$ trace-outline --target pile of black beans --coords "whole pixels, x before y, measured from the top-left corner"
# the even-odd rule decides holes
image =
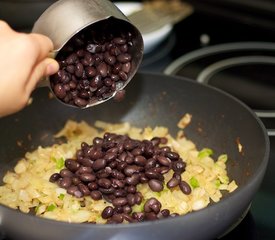
[[[102,199],[113,204],[104,209],[101,215],[109,223],[120,223],[124,221],[133,222],[139,222],[149,220],[154,220],[177,215],[177,213],[170,214],[169,209],[161,209],[161,204],[156,198],[151,198],[144,203],[144,211],[140,212],[133,212],[132,208],[135,204],[140,205],[143,201],[143,196],[137,189],[137,184],[148,184],[151,190],[155,192],[161,192],[164,187],[164,174],[171,170],[173,171],[173,176],[167,183],[167,188],[172,189],[178,186],[185,195],[191,194],[191,188],[188,183],[181,179],[181,175],[185,170],[186,164],[180,157],[178,153],[172,151],[170,147],[165,145],[168,142],[166,138],[155,137],[150,140],[135,140],[126,135],[119,135],[111,133],[105,133],[102,138],[98,137],[94,138],[91,146],[84,142],[81,145],[81,149],[77,150],[75,159],[65,159],[65,168],[58,173],[54,173],[50,178],[50,182],[56,183],[61,187],[66,189],[67,193],[79,198],[85,196],[89,196],[96,201]]]
[[[63,102],[67,104],[82,108],[86,106],[108,98],[113,96],[114,92],[122,88],[127,80],[132,67],[132,56],[130,51],[133,46],[133,34],[129,31],[124,31],[116,26],[109,25],[104,21],[88,27],[74,36],[57,54],[56,59],[59,63],[60,69],[56,74],[50,77],[50,84],[55,96]],[[121,89],[114,98],[119,101],[123,99],[125,91]]]

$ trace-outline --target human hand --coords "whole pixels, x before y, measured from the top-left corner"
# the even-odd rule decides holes
[[[47,57],[49,53],[53,48],[53,43],[49,38],[43,35],[31,33],[29,34],[16,32],[6,23],[0,20],[0,117],[14,113],[25,107],[29,100],[31,94],[39,80],[44,76],[51,75],[58,71],[59,66],[56,60]]]

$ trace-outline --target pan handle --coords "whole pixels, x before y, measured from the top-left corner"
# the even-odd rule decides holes
[[[268,136],[270,137],[274,137],[275,135],[275,111],[255,111],[256,115],[262,120],[266,128]]]

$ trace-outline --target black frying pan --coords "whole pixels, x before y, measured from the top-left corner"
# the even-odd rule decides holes
[[[123,225],[107,225],[71,224],[49,220],[21,213],[0,205],[0,219],[2,230],[11,237],[18,239],[59,239],[93,239],[97,240],[104,239],[144,239],[186,239],[212,239],[219,236],[236,224],[246,212],[263,178],[268,161],[269,149],[269,141],[263,125],[253,112],[238,100],[218,90],[182,78],[146,73],[138,73],[127,87],[127,94],[125,100],[119,103],[111,101],[87,110],[77,110],[73,108],[66,107],[56,100],[48,98],[48,89],[37,89],[33,96],[33,103],[18,114],[0,119],[0,136],[1,179],[6,171],[14,166],[16,162],[27,151],[34,149],[40,145],[46,146],[53,142],[52,135],[62,128],[67,119],[84,120],[91,124],[96,120],[102,120],[114,123],[124,121],[128,121],[134,125],[142,127],[160,125],[166,126],[175,134],[177,130],[176,125],[185,112],[193,115],[191,124],[185,131],[188,138],[194,141],[200,149],[204,147],[212,148],[217,155],[224,153],[229,154],[228,169],[230,179],[235,179],[239,187],[234,193],[226,195],[219,203],[211,205],[205,209],[182,216],[158,221]],[[237,146],[237,141],[243,145],[243,150],[240,154]],[[18,142],[22,143],[22,147],[18,147]]]

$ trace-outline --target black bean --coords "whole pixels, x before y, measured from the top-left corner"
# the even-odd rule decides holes
[[[85,50],[83,49],[79,49],[76,53],[78,57],[84,57],[85,53]]]
[[[114,221],[116,223],[122,223],[124,219],[124,218],[122,214],[115,214],[111,217],[111,221]]]
[[[112,65],[114,65],[116,62],[116,57],[112,55],[116,55],[114,54],[111,55],[109,52],[105,52],[104,55],[104,60],[107,64]]]
[[[110,152],[106,153],[106,155],[104,156],[104,160],[105,158],[107,162],[110,162],[116,159],[117,155],[115,152]]]
[[[159,168],[161,169],[160,173],[163,175],[169,172],[171,168],[170,166],[168,167],[163,166]]]
[[[142,194],[140,192],[136,192],[135,195],[135,203],[138,205],[140,205],[143,199]]]
[[[80,192],[82,192],[84,196],[86,196],[90,195],[90,190],[89,189],[85,184],[81,183],[79,184],[77,185],[79,186],[77,186]]]
[[[72,81],[69,82],[70,91],[71,90],[75,90],[77,86],[77,83],[76,82],[72,80]],[[71,92],[74,98],[75,95],[76,97],[77,95],[77,91],[71,91]]]
[[[82,192],[79,190],[78,190],[74,192],[74,196],[78,198],[80,198],[84,196]]]
[[[161,192],[163,189],[163,183],[160,181],[156,179],[153,179],[149,180],[148,184],[151,190],[155,192]]]
[[[82,63],[77,63],[75,69],[75,75],[78,77],[82,77],[82,76],[84,72],[84,68]]]
[[[129,214],[123,213],[122,213],[124,220],[130,222],[130,223],[135,222],[135,218],[134,220]]]
[[[68,177],[72,178],[74,175],[71,171],[65,168],[66,169],[62,169],[60,172],[61,177],[64,177],[62,178],[67,177]]]
[[[67,188],[67,193],[71,195],[74,195],[76,191],[80,191],[79,190],[77,186],[71,186]]]
[[[151,158],[147,160],[145,167],[145,169],[148,169],[156,167],[157,162],[156,159],[152,158]]]
[[[125,44],[119,47],[119,48],[122,53],[124,53],[128,52],[128,48],[129,49],[127,44]]]
[[[149,180],[144,173],[140,173],[140,183],[147,183]]]
[[[111,75],[111,79],[115,81],[117,81],[119,78],[117,74],[121,71],[122,67],[122,64],[120,63],[116,63],[113,68],[113,75]]]
[[[61,179],[61,175],[59,173],[55,173],[51,175],[49,181],[53,183],[56,182],[60,177]]]
[[[99,137],[95,137],[93,140],[93,144],[96,145],[101,145],[103,143],[103,139]]]
[[[130,214],[132,212],[132,208],[128,205],[124,205],[126,206],[123,206],[123,213],[128,214]]]
[[[105,207],[101,214],[101,216],[103,219],[107,219],[111,217],[112,217],[114,209],[112,208],[114,207],[108,206],[106,207]]]
[[[89,189],[93,191],[93,190],[97,190],[98,188],[98,184],[95,182],[91,182],[89,183],[88,183],[87,187],[88,185]]]
[[[122,71],[126,73],[127,74],[130,72],[131,68],[131,63],[129,62],[125,63],[122,65]]]
[[[131,185],[127,187],[127,192],[130,193],[136,193],[137,189],[136,186],[132,185]]]
[[[143,222],[145,219],[145,213],[143,212],[134,212],[132,215],[134,219],[135,219],[139,222]]]
[[[72,178],[68,177],[63,177],[65,178],[59,178],[61,179],[59,183],[59,185],[61,188],[65,188],[66,189],[72,185]]]
[[[118,74],[120,78],[122,81],[126,81],[128,78],[127,72],[126,74],[124,71],[120,71]]]
[[[78,58],[77,54],[73,53],[66,58],[66,63],[67,65],[71,65],[75,64],[75,63],[78,59]]]
[[[128,194],[126,198],[127,198],[128,205],[131,206],[135,205],[136,203],[135,195],[131,193],[129,194]]]
[[[62,99],[66,96],[66,92],[62,84],[57,84],[55,85],[53,90],[55,94],[58,98]]]
[[[81,183],[81,181],[78,177],[74,176],[73,178],[72,176],[72,184],[77,185],[80,183]]]
[[[88,103],[87,100],[86,100],[78,97],[74,99],[74,104],[79,107],[85,107],[87,104]]]
[[[179,185],[180,181],[179,179],[173,177],[173,178],[170,179],[167,183],[167,187],[169,188],[173,188]]]
[[[114,196],[117,197],[126,197],[127,196],[127,192],[123,189],[117,189],[116,191],[115,189]]]
[[[115,207],[114,208],[114,214],[118,214],[123,213],[123,209],[124,205],[123,207],[121,206],[117,206]],[[126,204],[125,206],[127,206]]]
[[[99,64],[97,68],[98,71],[102,77],[106,77],[107,75],[107,64],[104,62],[103,62]]]
[[[115,57],[119,55],[120,53],[121,55],[121,51],[120,48],[116,46],[112,46],[109,50],[109,53],[110,55]]]
[[[170,213],[169,209],[163,209],[162,208],[161,213],[164,218],[169,217]]]
[[[88,52],[89,51],[91,53],[99,53],[101,51],[102,47],[100,45],[96,44],[88,44],[86,48]]]
[[[128,165],[130,166],[126,166],[124,170],[125,175],[127,176],[131,176],[135,173],[139,173],[141,169],[141,167],[136,165]]]
[[[80,160],[79,163],[81,163],[83,166],[88,167],[92,167],[93,165],[93,161],[91,159],[87,158],[84,158]]]
[[[126,156],[125,161],[126,163],[130,165],[134,163],[134,157],[132,156]]]
[[[178,160],[180,161],[174,161],[172,164],[172,169],[175,171],[173,172],[180,173],[181,173],[185,171],[186,163],[183,163],[185,162]]]
[[[79,176],[80,180],[84,182],[91,182],[96,180],[96,179],[95,175],[94,175],[90,173],[83,173],[83,174]]]
[[[112,186],[112,182],[107,178],[100,178],[97,182],[98,185],[106,189],[110,188]]]
[[[179,180],[180,182],[181,180],[181,175],[179,173],[175,173],[174,171],[173,176],[173,178],[175,178]]]
[[[85,70],[87,77],[91,78],[96,76],[97,72],[96,68],[92,67],[93,66],[89,66],[85,68]]]
[[[167,146],[163,147],[161,147],[160,150],[164,153],[171,152],[171,148]],[[161,143],[164,144],[162,143],[163,139],[167,139],[165,138],[161,138]]]
[[[124,89],[120,89],[122,90],[117,91],[114,97],[114,99],[117,103],[118,102],[122,101],[125,97],[125,95],[126,91]]]
[[[112,186],[115,188],[124,188],[125,184],[125,181],[123,180],[121,180],[113,178],[111,181],[112,182]]]
[[[192,191],[190,186],[187,182],[183,181],[182,180],[179,184],[179,187],[184,194],[189,195],[191,192]]]
[[[171,160],[170,159],[163,156],[157,156],[157,159],[160,164],[164,166],[170,166],[171,162]]]
[[[155,170],[158,168],[152,168],[150,169],[149,169],[145,171],[145,176],[150,179],[154,179],[163,180],[163,176]]]
[[[113,39],[113,42],[116,44],[120,45],[124,45],[126,43],[126,39],[121,37],[117,37]]]
[[[113,198],[112,199],[116,197],[113,195],[114,191],[115,193],[115,188],[111,187],[109,188],[105,188],[99,187],[98,189],[101,193],[105,194],[104,197],[106,197],[106,195],[111,195],[112,194]],[[110,199],[110,196],[109,197]]]
[[[161,203],[155,198],[153,197],[149,199],[145,202],[144,206],[144,210],[146,214],[147,213],[154,211],[153,212],[157,213],[159,212],[161,208]]]
[[[94,147],[90,149],[89,149],[87,153],[87,157],[88,157],[93,160],[95,160],[103,158],[104,155],[101,149],[101,148]]]
[[[97,171],[101,169],[106,168],[104,167],[108,164],[107,163],[106,159],[96,159],[98,160],[94,161],[93,166],[92,166],[95,171]]]
[[[174,161],[179,159],[179,154],[175,152],[167,152],[166,151],[165,156]]]
[[[117,56],[117,60],[121,63],[126,63],[130,61],[132,60],[130,59],[132,59],[130,54],[126,53],[122,53],[124,54],[121,54]]]
[[[73,65],[69,65],[66,67],[66,71],[72,74],[75,72],[75,66]]]
[[[102,199],[102,193],[100,191],[94,190],[92,191],[91,191],[90,195],[93,200],[98,200]]]
[[[140,179],[140,175],[137,173],[135,173],[131,176],[126,178],[125,180],[128,185],[134,185],[134,186],[138,184]]]
[[[80,166],[78,170],[77,169],[76,173],[78,176],[85,173],[91,173],[92,172],[92,168],[91,167],[81,166]]]
[[[115,206],[123,206],[127,204],[128,203],[127,198],[123,197],[120,197],[116,198],[112,200],[112,204]]]
[[[139,155],[134,158],[134,163],[139,166],[145,166],[147,162],[146,158],[141,155]]]

